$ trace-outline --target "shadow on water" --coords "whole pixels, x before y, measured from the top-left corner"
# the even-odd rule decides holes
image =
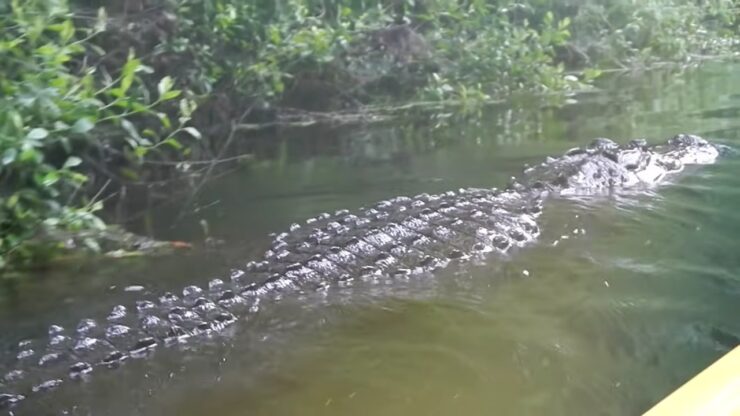
[[[71,408],[73,414],[147,415],[402,414],[637,414],[739,342],[740,260],[735,252],[740,231],[739,156],[730,154],[713,166],[697,169],[649,195],[551,202],[542,221],[544,231],[539,243],[507,258],[444,272],[432,278],[316,294],[268,306],[234,330],[190,351],[158,350],[152,358],[97,375],[90,383],[70,384],[39,402],[36,410]],[[220,249],[166,258],[86,263],[7,283],[0,289],[0,329],[4,349],[24,338],[41,335],[49,323],[69,325],[86,316],[104,316],[111,307],[226,274],[229,268],[257,257],[267,243],[267,234],[324,211],[357,207],[397,195],[503,185],[523,167],[601,136],[624,140],[638,136],[659,140],[679,132],[693,132],[735,147],[740,137],[740,65],[720,62],[678,75],[658,72],[604,79],[599,90],[576,97],[576,101],[558,108],[530,102],[492,108],[479,118],[415,118],[378,126],[291,130],[243,145],[255,156],[249,165],[208,185],[195,204],[197,211],[172,229],[178,206],[165,206],[151,213],[163,236],[190,240],[200,238],[200,221],[207,221],[211,235],[226,242]],[[128,285],[143,285],[143,292],[124,292]]]

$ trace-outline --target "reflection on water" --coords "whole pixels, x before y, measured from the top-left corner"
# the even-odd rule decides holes
[[[494,414],[637,414],[739,342],[740,259],[736,251],[740,225],[739,158],[731,153],[714,166],[695,169],[649,195],[551,201],[543,217],[543,236],[535,246],[480,264],[469,265],[428,278],[312,294],[269,305],[238,328],[191,351],[159,350],[151,360],[137,361],[81,385],[69,385],[39,405],[46,410],[81,404],[72,414],[230,415],[393,414],[401,415]],[[740,65],[716,64],[678,76],[656,73],[606,80],[601,90],[578,97],[578,102],[561,108],[540,107],[530,103],[493,109],[480,119],[457,121],[453,117],[441,125],[417,120],[376,127],[292,131],[253,146],[257,162],[213,184],[201,197],[198,214],[168,233],[183,238],[196,238],[198,220],[207,219],[213,235],[228,241],[223,249],[175,258],[81,265],[74,270],[59,270],[0,288],[0,328],[3,346],[40,332],[51,322],[68,324],[88,315],[105,315],[111,305],[204,281],[256,256],[267,241],[267,234],[320,212],[355,207],[395,195],[504,184],[525,165],[600,136],[663,138],[684,130],[735,146],[740,138]],[[145,293],[127,293],[119,289],[131,283],[146,286]],[[159,215],[163,222],[173,213],[164,209]]]

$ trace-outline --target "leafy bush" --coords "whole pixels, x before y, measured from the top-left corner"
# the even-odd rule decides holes
[[[90,39],[103,30],[105,15],[101,13],[97,26],[80,30],[74,24],[69,10],[63,1],[45,0],[24,1],[14,0],[0,18],[0,198],[0,269],[8,261],[27,264],[50,252],[64,240],[64,234],[87,230],[101,230],[106,226],[95,214],[101,207],[101,202],[89,197],[97,190],[85,189],[87,178],[83,169],[84,158],[90,149],[106,146],[117,146],[130,151],[133,159],[164,144],[176,145],[175,135],[184,130],[187,118],[182,119],[178,128],[168,128],[169,120],[165,114],[157,114],[154,109],[162,103],[176,98],[180,93],[173,89],[170,77],[160,80],[158,97],[152,99],[138,80],[139,74],[147,72],[147,67],[131,55],[117,74],[99,73],[97,68],[88,64],[94,53],[101,54],[105,52],[91,49]],[[143,116],[155,116],[164,125],[159,134],[150,129],[148,138],[140,134],[133,123]],[[93,250],[97,244],[94,238],[87,238],[84,243]]]

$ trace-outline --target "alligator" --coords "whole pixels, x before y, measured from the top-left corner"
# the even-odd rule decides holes
[[[145,357],[156,348],[190,343],[219,332],[256,312],[261,301],[274,300],[289,293],[322,290],[333,285],[351,285],[354,279],[406,279],[473,258],[489,258],[532,243],[540,233],[537,220],[542,211],[544,202],[551,198],[637,191],[654,186],[689,165],[711,164],[719,157],[720,148],[697,136],[681,134],[660,145],[648,145],[645,140],[634,140],[622,146],[609,139],[597,139],[587,147],[571,149],[561,156],[525,169],[519,180],[514,179],[505,189],[467,189],[435,195],[423,194],[412,197],[396,197],[353,212],[343,210],[309,219],[304,225],[293,224],[288,231],[273,235],[273,241],[261,260],[248,262],[243,269],[234,270],[227,280],[214,279],[204,288],[189,285],[178,295],[167,292],[153,300],[139,300],[133,307],[115,306],[108,316],[99,320],[83,319],[71,332],[55,324],[49,327],[47,340],[20,341],[12,369],[0,381],[0,407],[12,410],[21,403],[74,380],[88,380],[95,372],[118,367],[133,359]]]

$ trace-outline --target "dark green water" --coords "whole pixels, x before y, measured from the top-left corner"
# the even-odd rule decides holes
[[[640,196],[549,201],[542,219],[543,234],[539,241],[505,259],[443,272],[428,280],[357,288],[266,305],[258,315],[225,336],[188,352],[158,351],[154,357],[96,377],[89,383],[68,386],[41,402],[39,413],[67,407],[73,414],[148,415],[448,415],[452,414],[553,415],[637,415],[740,342],[740,156],[729,154],[716,165],[689,170],[667,185]],[[387,197],[468,187],[501,186],[526,163],[535,163],[601,135],[622,141],[639,136],[658,141],[679,132],[692,132],[736,148],[740,139],[740,64],[718,63],[682,74],[650,73],[604,80],[599,91],[578,96],[576,102],[557,109],[529,102],[492,109],[479,118],[437,124],[437,120],[405,121],[369,128],[320,129],[286,132],[257,147],[257,162],[214,183],[197,202],[202,209],[169,234],[173,237],[196,238],[198,220],[207,219],[212,235],[228,242],[223,248],[167,258],[94,264],[49,272],[0,288],[0,330],[3,346],[44,332],[49,323],[70,324],[87,316],[104,316],[111,306],[192,284],[202,284],[257,256],[269,241],[267,235],[320,212],[359,207]],[[161,222],[176,215],[170,207],[155,214]],[[133,284],[145,286],[143,293],[126,293],[121,288]]]

